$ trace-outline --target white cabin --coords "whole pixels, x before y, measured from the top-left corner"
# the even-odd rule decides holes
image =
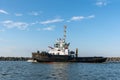
[[[58,39],[54,45],[54,48],[50,47],[48,48],[50,48],[48,53],[56,55],[69,55],[69,51],[68,46],[69,48],[69,43],[66,43],[64,39],[59,39],[59,41]]]
[[[62,38],[58,39],[57,39],[56,43],[55,43],[53,48],[49,46],[49,50],[48,53],[55,55],[69,55],[69,44],[71,43],[66,43],[66,28],[68,27],[64,26],[64,38],[60,39]]]

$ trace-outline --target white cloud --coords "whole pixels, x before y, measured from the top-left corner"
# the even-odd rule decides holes
[[[74,16],[69,20],[66,22],[76,21],[80,21],[86,18],[83,16]]]
[[[57,19],[49,20],[48,20],[40,22],[42,24],[47,24],[60,22],[65,21],[63,19],[55,18]]]
[[[103,7],[101,6],[106,6],[108,4],[107,0],[99,0],[96,2],[96,6]]]
[[[0,9],[0,13],[3,14],[7,14],[9,13],[4,10]]]
[[[24,14],[19,13],[15,13],[15,16],[22,16]]]
[[[0,23],[5,27],[10,28],[17,28],[21,30],[23,30],[27,29],[27,28],[29,24],[28,24],[24,22],[16,22],[9,20],[7,20]]]
[[[55,27],[54,26],[50,26],[50,27],[43,28],[43,30],[51,31],[54,30]]]
[[[33,26],[31,25],[39,24],[39,21],[35,21],[37,22],[33,22],[29,25]]]
[[[86,19],[91,19],[95,17],[95,15],[92,15],[88,16],[74,16],[69,20],[66,22],[76,21],[80,21]]]
[[[90,19],[95,18],[95,15],[91,15],[86,18]]]
[[[73,16],[71,19],[71,21],[75,21],[82,20],[86,17],[83,16]]]
[[[37,31],[43,31],[41,30],[46,31],[53,31],[55,28],[55,26],[48,26],[50,27],[38,28],[37,27]]]

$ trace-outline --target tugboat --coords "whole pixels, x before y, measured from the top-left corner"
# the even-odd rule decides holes
[[[54,47],[48,46],[49,47],[49,51],[43,51],[39,52],[41,51],[33,52],[32,55],[32,59],[37,61],[38,62],[80,62],[95,63],[100,63],[105,62],[107,58],[103,57],[78,57],[78,49],[77,47],[76,51],[70,51],[69,48],[70,43],[67,43],[66,40],[66,28],[68,27],[64,26],[64,37],[62,38],[57,39],[56,44],[55,42]]]

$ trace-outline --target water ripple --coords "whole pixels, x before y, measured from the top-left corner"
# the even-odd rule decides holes
[[[99,64],[79,63],[29,63],[21,61],[1,61],[0,64],[0,80],[120,80],[120,75],[119,77],[120,71],[120,63],[103,63]]]

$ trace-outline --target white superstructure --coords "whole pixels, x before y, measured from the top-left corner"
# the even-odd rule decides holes
[[[60,39],[62,38],[58,39],[57,39],[56,43],[55,43],[53,48],[49,46],[50,50],[47,52],[54,55],[69,55],[69,44],[71,43],[66,43],[66,26],[64,26],[64,38]]]

